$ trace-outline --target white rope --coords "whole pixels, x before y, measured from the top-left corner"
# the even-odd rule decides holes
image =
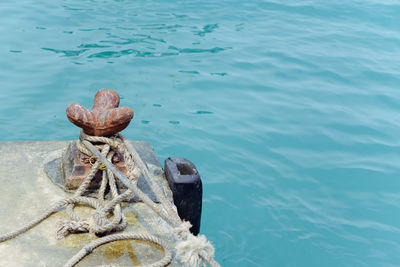
[[[131,156],[140,169],[145,179],[160,202],[167,212],[167,214],[162,210],[145,194],[137,187],[136,183],[133,183],[128,179],[117,169],[88,141],[82,141],[83,145],[95,156],[113,172],[115,176],[119,178],[124,184],[165,221],[173,227],[177,235],[180,240],[176,246],[177,254],[183,263],[192,266],[206,266],[206,263],[213,267],[217,267],[221,266],[214,260],[214,248],[204,235],[194,236],[189,230],[191,226],[190,223],[181,220],[175,209],[173,209],[173,205],[166,197],[160,186],[154,183],[146,166],[136,151],[127,139],[120,134],[118,134],[125,146],[119,146],[120,149],[124,151],[124,155]]]
[[[214,259],[214,248],[204,235],[194,236],[190,231],[191,224],[180,219],[173,204],[168,199],[161,186],[154,182],[147,167],[129,141],[120,134],[110,137],[89,136],[82,131],[77,146],[82,153],[97,158],[89,173],[84,179],[72,198],[64,199],[55,203],[40,216],[17,230],[4,235],[0,235],[0,243],[13,238],[27,231],[65,206],[70,220],[58,221],[56,238],[61,239],[71,233],[82,232],[91,232],[97,234],[101,234],[124,230],[127,225],[127,221],[121,210],[120,203],[134,194],[140,199],[173,228],[173,232],[180,240],[175,247],[177,255],[184,264],[191,266],[206,266],[217,267],[221,266]],[[171,254],[160,240],[149,234],[122,233],[105,236],[92,242],[70,259],[64,267],[73,267],[94,249],[106,243],[121,240],[131,239],[148,241],[159,245],[163,247],[165,254],[164,259],[145,267],[160,267],[171,263]],[[87,190],[101,163],[105,165],[107,169],[103,173],[102,180],[99,190],[97,199],[82,196]],[[151,200],[137,185],[137,180],[141,172],[145,179],[161,204],[162,208]],[[127,178],[111,163],[112,157],[118,150],[123,154],[127,173]],[[73,210],[76,204],[84,204],[95,209],[89,218],[82,218],[75,214]],[[116,186],[116,178],[120,180],[128,189],[120,195]],[[111,201],[105,202],[104,195],[107,184],[109,185],[112,197]],[[91,142],[104,144],[94,146]],[[114,216],[110,222],[110,216]]]

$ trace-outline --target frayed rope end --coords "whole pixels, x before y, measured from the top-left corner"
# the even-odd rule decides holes
[[[177,255],[181,259],[182,263],[186,264],[189,266],[205,266],[209,259],[213,259],[214,255],[214,248],[204,235],[195,236],[191,234],[189,230],[192,225],[188,222],[184,221],[184,222],[173,230],[181,240],[176,246]]]

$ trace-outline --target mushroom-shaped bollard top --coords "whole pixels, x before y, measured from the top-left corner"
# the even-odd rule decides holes
[[[101,89],[96,93],[92,110],[89,110],[79,104],[74,103],[69,105],[66,111],[68,119],[77,126],[83,129],[86,134],[94,136],[110,136],[119,132],[126,128],[129,124],[134,114],[132,110],[128,107],[118,107],[120,99],[118,94],[116,91],[108,89]]]

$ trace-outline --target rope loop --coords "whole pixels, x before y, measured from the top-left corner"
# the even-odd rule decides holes
[[[174,205],[167,197],[162,187],[156,184],[153,180],[147,166],[127,139],[119,133],[109,137],[90,136],[81,131],[80,138],[77,142],[77,148],[84,154],[95,160],[89,160],[92,165],[91,169],[71,198],[67,198],[56,202],[52,205],[38,217],[15,231],[0,236],[0,243],[11,239],[29,230],[65,206],[69,220],[58,221],[56,229],[56,239],[62,239],[72,233],[87,232],[98,234],[108,234],[112,232],[121,231],[127,227],[127,220],[121,210],[121,202],[129,198],[134,194],[167,223],[173,228],[173,233],[180,239],[175,247],[177,255],[183,263],[192,266],[203,266],[220,267],[214,259],[214,248],[204,235],[193,236],[189,230],[192,226],[189,222],[181,220]],[[95,240],[86,246],[66,263],[64,267],[73,267],[97,247],[109,242],[132,239],[148,241],[160,245],[164,250],[164,258],[155,263],[148,265],[154,267],[162,267],[168,265],[172,259],[171,253],[159,239],[149,234],[122,233],[109,235]],[[102,179],[97,199],[83,196],[98,171],[102,171]],[[137,185],[137,180],[141,174],[156,196],[161,205],[155,204]],[[112,159],[117,151],[123,155],[126,170],[126,177],[113,165]],[[85,205],[94,209],[89,218],[81,218],[73,212],[76,205]],[[118,178],[128,189],[120,195],[116,180]],[[107,185],[110,189],[111,200],[106,202],[104,198]]]

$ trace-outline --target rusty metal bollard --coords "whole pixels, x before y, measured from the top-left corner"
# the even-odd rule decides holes
[[[134,114],[132,110],[128,107],[118,107],[120,98],[116,91],[108,89],[101,89],[96,93],[94,100],[94,105],[90,111],[79,104],[74,103],[69,105],[66,111],[68,119],[77,126],[83,129],[86,134],[97,136],[110,136],[119,132],[126,128],[129,124]]]

